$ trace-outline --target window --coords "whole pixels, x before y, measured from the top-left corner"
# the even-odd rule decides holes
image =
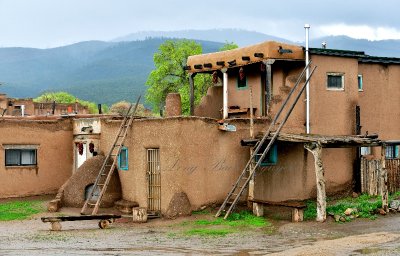
[[[386,158],[389,159],[394,159],[399,158],[399,149],[400,145],[391,145],[386,147]]]
[[[275,143],[270,149],[268,153],[261,163],[260,166],[264,167],[266,166],[275,165],[277,164],[278,156],[277,146]],[[267,144],[265,144],[265,146],[263,145],[260,150],[261,152],[266,148]],[[260,157],[258,156],[257,155],[255,159],[258,163],[258,161]]]
[[[247,88],[247,78],[244,72],[244,69],[241,67],[239,70],[237,80],[237,88],[239,89],[243,89]]]
[[[327,89],[336,90],[343,90],[344,88],[344,74],[338,73],[328,73],[327,76]]]
[[[8,166],[28,166],[37,165],[37,151],[36,146],[32,146],[6,145],[8,146],[4,146],[5,150],[5,165]]]
[[[118,157],[118,165],[120,170],[128,170],[128,149],[125,147],[123,147],[120,152],[120,153]]]
[[[361,147],[360,152],[362,156],[367,155],[371,155],[371,147]]]
[[[358,75],[358,91],[363,91],[363,76],[362,75]]]

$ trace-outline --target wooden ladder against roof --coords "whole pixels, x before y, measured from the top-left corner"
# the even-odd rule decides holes
[[[215,217],[219,217],[223,211],[226,211],[224,218],[225,220],[234,209],[243,193],[244,192],[258,167],[259,167],[273,145],[281,130],[283,126],[289,117],[305,88],[316,68],[314,67],[295,99],[286,115],[271,139],[270,140],[265,148],[263,146],[268,139],[280,115],[285,107],[291,96],[294,92],[302,80],[306,70],[311,62],[303,69],[303,70],[297,80],[293,88],[292,88],[283,104],[281,106],[278,112],[271,123],[268,129],[265,133],[262,139],[256,143],[255,148],[248,162],[222,204],[219,209],[215,216]]]
[[[124,142],[128,132],[132,124],[138,105],[141,96],[140,95],[134,107],[131,103],[128,110],[125,115],[118,132],[110,149],[100,169],[97,177],[90,192],[88,197],[85,202],[81,210],[82,215],[90,214],[92,215],[96,215],[100,206],[102,198],[106,192],[107,188],[115,169],[117,168],[118,162],[118,156],[120,153]],[[93,209],[91,213],[86,212],[89,208]],[[110,159],[112,159],[112,164],[108,164]],[[97,191],[101,192],[96,196]],[[131,111],[133,107],[133,111]]]

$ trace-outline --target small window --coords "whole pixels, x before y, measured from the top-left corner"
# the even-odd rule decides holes
[[[328,73],[327,76],[327,89],[336,90],[343,90],[344,88],[344,75],[339,73]]]
[[[361,147],[360,152],[362,156],[369,155],[371,155],[371,147]]]
[[[120,170],[128,170],[128,149],[125,147],[123,147],[120,152],[120,153],[118,157],[118,165]]]
[[[270,149],[267,155],[263,160],[260,165],[260,166],[264,167],[266,166],[275,165],[277,164],[278,156],[277,146],[275,143]],[[266,147],[267,145],[266,143],[265,146],[262,146],[260,151],[262,152]],[[260,157],[258,156],[257,155],[255,159],[258,163],[258,161]]]
[[[362,75],[358,75],[358,91],[363,91],[363,76]]]
[[[244,72],[244,69],[241,67],[239,70],[237,80],[237,88],[239,89],[243,89],[247,88],[247,78]]]
[[[13,148],[11,149],[5,149],[5,165],[8,166],[28,166],[37,165],[37,150],[35,149],[19,149]]]
[[[400,145],[391,145],[386,147],[386,158],[389,159],[395,159],[399,158],[399,151]]]

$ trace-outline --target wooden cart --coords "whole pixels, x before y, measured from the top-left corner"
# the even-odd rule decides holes
[[[73,221],[94,220],[99,220],[99,224],[98,224],[101,229],[105,229],[106,228],[118,218],[121,218],[121,215],[108,214],[105,214],[101,215],[90,215],[68,216],[61,216],[47,217],[43,217],[41,218],[42,222],[50,222],[51,224],[51,230],[56,231],[60,231],[62,227],[60,222],[69,221]]]

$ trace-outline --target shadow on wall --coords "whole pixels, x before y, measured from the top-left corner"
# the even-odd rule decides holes
[[[85,161],[71,177],[63,186],[63,195],[61,198],[61,206],[70,207],[82,207],[85,201],[85,197],[87,193],[88,188],[93,184],[96,178],[105,158],[102,154],[89,159]],[[112,207],[114,204],[114,202],[120,199],[122,195],[121,190],[121,186],[117,171],[115,171],[112,177],[108,186],[107,191],[104,195],[102,200],[101,207]],[[111,159],[109,162],[110,166],[112,164]]]

